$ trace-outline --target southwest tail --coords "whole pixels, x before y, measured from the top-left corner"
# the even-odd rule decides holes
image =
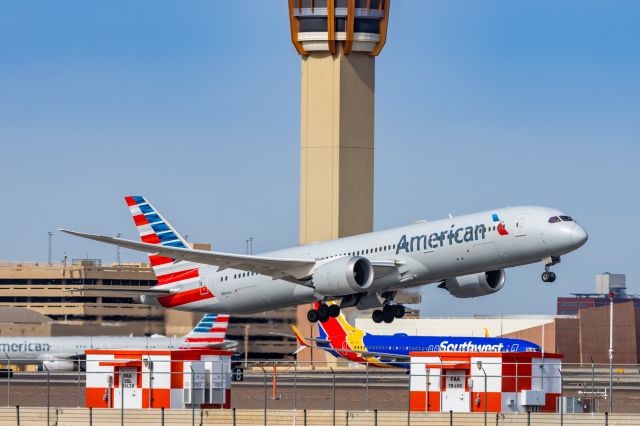
[[[151,253],[149,259],[157,279],[158,284],[154,288],[172,289],[178,288],[174,294],[158,297],[158,304],[168,308],[173,308],[189,304],[191,308],[196,304],[205,300],[209,303],[213,302],[214,296],[206,286],[202,286],[200,276],[199,265],[188,261],[181,261]],[[146,243],[188,249],[190,248],[189,244],[153,206],[143,196],[126,196],[125,200],[128,206],[142,241]]]

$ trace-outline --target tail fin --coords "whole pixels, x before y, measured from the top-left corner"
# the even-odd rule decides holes
[[[206,314],[194,328],[190,333],[185,336],[185,343],[189,345],[189,347],[198,346],[203,346],[220,345],[224,343],[229,322],[229,315],[213,314]]]
[[[171,258],[158,255],[149,255],[149,259],[157,279],[157,287],[161,286],[165,289],[180,287],[180,292],[171,295],[159,297],[158,301],[163,307],[172,308],[199,302],[206,303],[215,302],[214,295],[205,287],[201,287],[199,265],[188,261],[177,261]],[[128,206],[142,241],[147,243],[189,249],[188,243],[179,234],[143,196],[126,196],[125,200]],[[206,299],[212,299],[205,302]]]

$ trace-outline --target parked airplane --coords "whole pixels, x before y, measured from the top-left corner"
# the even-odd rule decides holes
[[[123,336],[68,336],[46,337],[0,337],[0,352],[9,364],[19,365],[32,364],[37,361],[51,371],[73,371],[77,366],[77,362],[84,357],[84,349],[143,349],[212,348],[230,350],[234,350],[238,342],[225,340],[229,319],[229,315],[206,314],[190,333],[182,337],[174,338],[156,335],[145,337]]]
[[[300,345],[296,353],[308,347],[322,349],[337,357],[344,358],[352,362],[363,363],[376,367],[392,367],[409,368],[410,352],[540,352],[540,346],[526,340],[506,338],[408,335],[404,333],[398,333],[391,335],[375,335],[353,327],[341,313],[338,317],[330,319],[323,323],[318,323],[319,338],[304,338],[293,324],[292,328]],[[330,306],[334,302],[327,302]]]
[[[159,284],[142,290],[78,289],[84,292],[96,291],[138,294],[143,303],[188,311],[246,314],[318,301],[321,305],[308,311],[308,320],[325,322],[331,317],[338,317],[341,308],[354,306],[360,309],[383,307],[372,312],[374,321],[388,323],[404,315],[404,307],[393,300],[398,289],[436,283],[454,296],[464,298],[488,295],[499,291],[505,283],[504,269],[542,261],[544,265],[543,282],[553,282],[556,276],[549,268],[560,261],[560,256],[576,250],[587,241],[587,232],[570,217],[555,209],[528,206],[499,209],[370,233],[255,255],[243,255],[191,249],[188,244],[146,199],[140,196],[127,196],[126,200],[143,242],[63,230],[74,235],[148,253]],[[341,299],[340,305],[329,306],[325,301]]]

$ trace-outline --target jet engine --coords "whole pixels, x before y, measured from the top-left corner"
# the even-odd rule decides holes
[[[358,256],[344,257],[322,264],[316,268],[312,280],[313,285],[317,292],[324,296],[342,296],[366,291],[371,286],[374,276],[373,267],[368,259]]]
[[[501,270],[490,271],[481,273],[462,276],[448,279],[438,287],[445,288],[453,296],[459,298],[469,298],[487,295],[495,293],[504,287],[505,277],[505,271]]]
[[[76,362],[69,360],[47,360],[42,362],[43,368],[42,366],[41,371],[46,371],[47,369],[50,371],[74,371],[76,368]]]

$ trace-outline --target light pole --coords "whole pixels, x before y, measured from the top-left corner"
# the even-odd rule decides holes
[[[483,403],[484,409],[484,425],[486,426],[487,424],[487,375],[485,369],[483,368],[482,361],[480,360],[478,361],[477,362],[477,368],[483,372],[484,376],[484,399]]]
[[[48,231],[48,265],[51,266],[52,264],[52,246],[53,232]]]
[[[613,412],[612,411],[612,376],[613,372],[612,368],[613,352],[613,315],[614,295],[613,291],[609,291],[610,305],[609,342],[609,352],[608,350],[609,358],[609,413]]]

